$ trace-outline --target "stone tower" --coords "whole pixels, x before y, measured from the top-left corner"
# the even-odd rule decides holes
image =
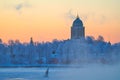
[[[71,39],[78,39],[85,38],[85,26],[84,28],[83,23],[80,19],[78,15],[77,16],[75,20],[74,19],[71,29]]]

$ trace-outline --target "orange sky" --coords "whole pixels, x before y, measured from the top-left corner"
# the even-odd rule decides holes
[[[113,43],[120,42],[120,36],[119,38],[120,32],[120,15],[119,17],[120,11],[120,1],[118,0],[83,0],[85,1],[79,0],[65,0],[67,1],[61,0],[46,0],[42,1],[38,0],[1,0],[0,3],[0,38],[4,41],[2,42],[6,42],[11,39],[14,40],[18,39],[22,42],[29,42],[30,37],[33,37],[34,41],[40,41],[38,42],[45,41],[51,41],[54,39],[62,40],[70,38],[70,29],[73,21],[78,12],[80,17],[84,24],[86,32],[86,36],[93,36],[96,38],[98,37],[96,36],[102,35],[105,39],[105,41],[110,41]]]

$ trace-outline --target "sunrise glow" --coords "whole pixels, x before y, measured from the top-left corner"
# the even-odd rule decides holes
[[[120,41],[120,36],[119,38],[120,32],[120,15],[119,17],[120,11],[120,1],[118,0],[71,0],[0,0],[0,38],[5,42],[6,42],[11,39],[14,40],[18,39],[22,42],[29,42],[30,37],[33,37],[34,41],[40,41],[38,42],[45,41],[51,41],[54,39],[62,40],[69,39],[70,37],[70,29],[74,20],[76,15],[79,14],[80,17],[84,24],[86,32],[85,36],[93,36],[96,38],[98,37],[96,36],[102,35],[105,39],[105,41],[111,41],[112,43],[116,43]]]

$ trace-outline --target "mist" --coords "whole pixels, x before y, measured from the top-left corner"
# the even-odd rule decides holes
[[[60,40],[53,40],[53,42],[45,42],[39,43],[41,42],[35,42],[31,39],[29,43],[22,43],[18,40],[14,41],[13,40],[9,40],[8,44],[4,44],[2,41],[2,38],[0,41],[0,64],[1,68],[3,66],[38,66],[50,64],[72,64],[76,65],[83,64],[90,64],[94,63],[103,64],[118,64],[120,61],[120,43],[112,44],[110,42],[106,42],[102,36],[98,36],[98,37],[96,40],[94,37],[88,36],[84,39],[72,40],[67,39],[69,40],[58,41]]]
[[[120,43],[112,44],[110,42],[106,42],[102,36],[98,36],[97,40],[94,37],[88,36],[84,39],[66,40],[61,41],[57,40],[53,40],[53,42],[41,42],[43,43],[36,42],[31,38],[29,43],[22,43],[18,40],[14,41],[13,40],[9,40],[9,44],[4,44],[0,38],[0,67],[3,67],[1,68],[0,69],[0,79],[3,80],[34,80],[41,80],[39,79],[46,80],[81,80],[119,80],[120,78],[120,57]],[[48,78],[44,77],[47,67],[49,67],[49,71]],[[11,67],[20,67],[18,68],[10,68]],[[31,68],[24,68],[26,67],[33,67]],[[8,68],[4,68],[4,67],[8,67]]]
[[[57,80],[55,79],[60,80],[119,80],[120,78],[120,65],[111,65],[95,64],[89,65],[91,64],[87,65],[85,65],[78,68],[50,68],[49,72],[49,76],[47,78],[45,77],[44,76],[46,69],[47,68],[0,68],[0,75],[1,73],[0,78],[2,80],[41,80],[39,79],[46,80]]]

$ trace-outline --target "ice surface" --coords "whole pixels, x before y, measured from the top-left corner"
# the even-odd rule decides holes
[[[49,74],[47,78],[45,76],[44,78],[45,72],[47,68],[0,68],[0,80],[120,80],[120,65],[88,65],[78,68],[50,68],[49,70]]]

